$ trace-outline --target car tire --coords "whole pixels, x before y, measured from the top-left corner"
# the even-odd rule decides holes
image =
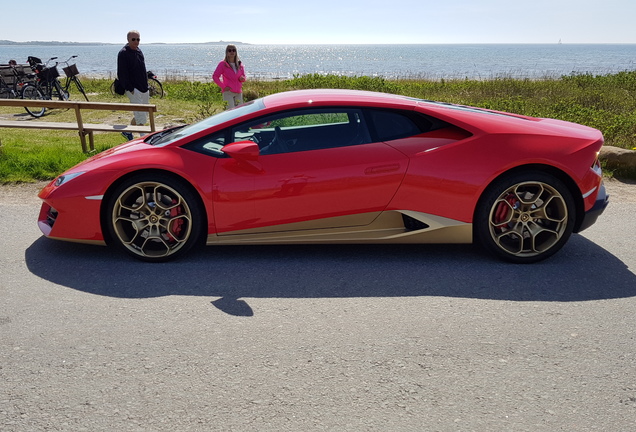
[[[109,241],[135,258],[149,262],[161,262],[181,257],[196,245],[202,243],[203,237],[204,213],[199,199],[185,182],[169,175],[158,173],[153,174],[138,174],[127,179],[119,185],[108,195],[105,221]]]
[[[487,250],[503,260],[515,263],[532,263],[546,259],[560,250],[570,237],[575,221],[575,204],[571,193],[564,183],[554,176],[540,171],[527,171],[506,176],[494,182],[484,193],[478,205],[474,220],[474,234],[477,242]]]

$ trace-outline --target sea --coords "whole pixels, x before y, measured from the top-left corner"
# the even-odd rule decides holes
[[[576,74],[602,75],[636,70],[636,44],[446,44],[354,45],[275,45],[237,44],[239,55],[245,66],[248,78],[268,80],[286,79],[309,74],[324,74],[379,77],[390,79],[425,79],[429,80],[472,79],[486,80],[504,78],[527,79],[547,79]],[[158,75],[160,79],[173,78],[208,82],[215,67],[224,55],[225,43],[202,44],[150,44],[142,45],[147,67]],[[36,56],[45,61],[56,56],[58,61],[64,61],[76,54],[75,63],[84,76],[113,78],[116,73],[116,56],[122,45],[106,44],[58,44],[22,44],[0,45],[0,63],[7,63],[9,59],[16,59],[20,63],[26,63],[27,56]]]

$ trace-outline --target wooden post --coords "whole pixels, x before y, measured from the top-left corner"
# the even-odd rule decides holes
[[[156,130],[155,126],[154,115],[153,111],[149,110],[151,111],[148,111],[149,117],[149,121],[152,133],[153,132],[157,131]]]
[[[78,104],[74,104],[74,108],[76,116],[77,125],[83,152],[87,153],[86,139],[85,134],[86,136],[86,133],[84,129],[80,106]]]

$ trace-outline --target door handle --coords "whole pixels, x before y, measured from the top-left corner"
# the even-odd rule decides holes
[[[369,167],[365,169],[365,175],[373,175],[384,174],[397,171],[400,169],[400,164],[396,163],[392,164],[381,165]]]

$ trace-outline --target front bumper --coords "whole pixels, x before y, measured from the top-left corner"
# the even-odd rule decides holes
[[[580,232],[588,228],[595,223],[599,216],[602,214],[609,203],[609,196],[603,183],[601,181],[599,192],[597,196],[596,200],[594,204],[584,215],[580,225],[574,232]]]
[[[59,208],[64,210],[59,211],[46,200],[42,203],[38,219],[38,226],[43,234],[47,237],[60,240],[92,244],[105,244],[104,238],[101,230],[99,214],[101,201],[97,200],[89,200],[82,198],[71,201],[80,203],[82,205],[74,205],[67,203],[60,202]]]

